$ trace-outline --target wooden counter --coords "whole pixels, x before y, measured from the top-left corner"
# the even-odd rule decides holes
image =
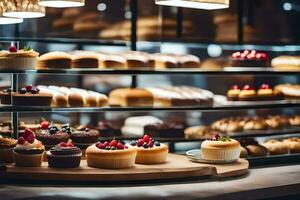
[[[288,166],[280,166],[264,168],[250,169],[250,174],[238,178],[214,180],[212,181],[202,180],[166,183],[130,184],[110,185],[88,186],[74,187],[67,185],[54,186],[22,185],[0,185],[0,200],[11,199],[37,199],[41,200],[48,199],[54,200],[71,199],[116,199],[121,200],[128,199],[137,199],[141,200],[150,199],[169,199],[173,200],[188,199],[220,199],[224,200],[229,199],[240,199],[244,200],[257,199],[263,199],[293,195],[300,195],[300,165],[292,165]]]

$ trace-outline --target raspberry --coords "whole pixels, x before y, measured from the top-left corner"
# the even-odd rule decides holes
[[[30,135],[34,135],[34,134],[30,129],[26,128],[22,136],[23,136],[24,139],[27,139]]]
[[[29,92],[33,89],[33,86],[31,85],[29,85],[25,87],[26,91]]]
[[[12,47],[9,47],[8,51],[9,49],[9,52],[17,52],[19,50],[14,46],[10,46]]]
[[[148,143],[148,147],[151,148],[154,146],[154,141],[153,143],[152,141]]]
[[[114,147],[116,147],[118,143],[116,140],[112,140],[109,145],[109,146]]]
[[[105,147],[109,146],[109,142],[105,141],[104,144]]]
[[[69,147],[74,147],[74,144],[70,142],[68,142],[67,145]]]
[[[140,147],[144,144],[144,140],[143,139],[139,139],[137,143],[137,146]]]
[[[253,88],[249,85],[245,85],[243,88],[243,90],[252,90]]]
[[[62,147],[68,147],[68,144],[65,142],[61,142],[59,145]]]
[[[123,144],[122,143],[118,143],[117,145],[117,149],[124,149],[125,148]]]
[[[144,135],[143,140],[143,141],[147,143],[151,141],[151,137],[147,135]]]
[[[22,145],[25,144],[26,140],[22,137],[21,136],[18,140],[18,144]]]
[[[30,134],[32,135],[29,135],[26,139],[28,142],[32,144],[33,143],[35,139],[35,135],[34,134]]]
[[[100,149],[105,149],[105,145],[103,143],[99,143],[95,146]]]
[[[41,129],[46,130],[47,130],[50,124],[48,121],[42,121],[40,125],[41,127]]]

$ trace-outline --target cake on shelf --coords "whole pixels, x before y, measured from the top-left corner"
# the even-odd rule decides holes
[[[250,50],[246,50],[242,51],[238,51],[233,53],[231,57],[231,66],[234,67],[268,67],[268,58],[267,54],[262,52],[258,52],[254,50],[248,51]]]

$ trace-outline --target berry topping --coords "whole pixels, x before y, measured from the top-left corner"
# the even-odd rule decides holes
[[[122,143],[118,143],[117,145],[117,149],[124,149],[125,148],[123,144]]]
[[[147,143],[144,143],[143,146],[143,148],[147,149],[149,147]]]
[[[30,90],[30,93],[32,94],[36,94],[40,91],[36,88],[34,88]]]
[[[31,135],[35,135],[34,134],[31,130],[26,128],[22,136],[25,140],[26,139]]]
[[[160,146],[161,144],[157,141],[155,141],[154,144],[156,146]]]
[[[68,144],[65,142],[61,142],[59,145],[59,146],[64,147],[68,147]]]
[[[105,141],[104,144],[105,147],[109,146],[109,142]]]
[[[10,46],[8,50],[10,51],[8,52],[18,52],[18,49],[14,46]]]
[[[57,133],[59,130],[57,127],[52,125],[53,126],[49,126],[48,129],[48,130],[51,135]]]
[[[260,52],[258,52],[254,50],[248,51],[250,50],[245,50],[242,52],[234,52],[232,55],[233,58],[238,58],[252,60],[266,60],[267,58],[267,54]]]
[[[24,137],[20,137],[18,140],[18,144],[22,145],[25,144],[26,140],[25,141]]]
[[[131,141],[130,144],[132,146],[136,146],[137,144],[137,142],[135,141]]]
[[[20,94],[26,94],[27,91],[26,88],[21,88],[19,91]]]
[[[28,142],[32,144],[33,143],[35,139],[35,135],[34,134],[30,134],[32,135],[29,135],[26,139]]]
[[[243,88],[243,90],[253,90],[253,88],[249,85],[245,85]]]
[[[143,140],[143,141],[147,143],[151,141],[151,137],[147,135],[144,135]]]
[[[144,135],[142,139],[138,139],[137,141],[131,141],[130,144],[131,146],[135,146],[145,148],[145,149],[152,148],[155,146],[160,146],[160,143],[154,140],[149,136],[148,135]]]
[[[148,143],[149,148],[152,148],[154,146],[154,142],[152,141]]]
[[[123,150],[129,148],[126,146],[121,142],[116,140],[112,140],[111,142],[106,142],[108,141],[102,142],[104,143],[100,142],[96,143],[95,146],[100,149],[111,150]]]
[[[262,84],[260,88],[261,89],[270,89],[270,86],[267,84]]]
[[[41,129],[46,130],[49,128],[50,123],[47,121],[43,121],[40,123]]]
[[[137,146],[140,147],[144,144],[144,143],[143,139],[139,139],[137,142]]]
[[[226,142],[227,141],[231,141],[230,137],[228,136],[221,136],[220,134],[216,133],[212,135],[212,137],[207,139],[207,140],[212,141],[221,141]]]
[[[109,146],[114,147],[116,147],[118,145],[118,141],[114,140],[112,140],[109,145]]]
[[[240,90],[240,87],[238,85],[234,85],[230,88],[233,90]]]
[[[26,86],[25,88],[27,92],[31,92],[31,91],[33,88],[33,86],[31,85]]]
[[[85,132],[89,132],[91,130],[89,128],[85,128]]]
[[[106,146],[102,143],[101,144],[100,142],[96,144],[96,147],[100,149],[105,149]]]

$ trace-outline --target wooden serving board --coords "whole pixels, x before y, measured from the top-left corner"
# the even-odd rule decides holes
[[[5,170],[0,171],[0,180],[24,180],[57,181],[127,181],[148,180],[152,180],[182,178],[189,178],[205,176],[228,177],[242,175],[248,173],[248,161],[241,159],[238,162],[230,164],[223,164],[216,165],[196,163],[190,162],[184,155],[169,154],[167,163],[156,165],[135,165],[135,167],[128,169],[119,169],[115,170],[91,168],[87,166],[86,160],[81,160],[81,167],[73,169],[61,169],[49,168],[47,162],[43,163],[42,167],[17,167],[9,164]]]

